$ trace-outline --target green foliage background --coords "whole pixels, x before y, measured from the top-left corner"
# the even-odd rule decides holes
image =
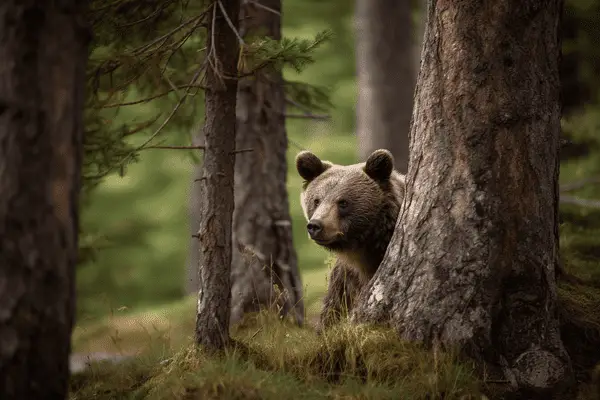
[[[185,267],[189,241],[188,200],[192,171],[197,155],[190,151],[153,149],[140,152],[138,162],[127,166],[125,175],[112,174],[105,177],[93,191],[83,196],[82,215],[82,262],[77,270],[78,316],[80,325],[118,310],[139,310],[179,300],[183,297]],[[283,12],[284,37],[310,39],[323,30],[331,30],[334,36],[315,52],[316,63],[309,65],[299,76],[291,67],[285,70],[286,79],[303,81],[327,89],[332,105],[330,122],[290,119],[287,123],[290,145],[288,152],[289,178],[288,185],[296,248],[305,286],[308,305],[315,306],[326,285],[327,253],[309,242],[304,231],[304,220],[299,204],[300,181],[293,166],[293,157],[302,148],[309,149],[323,157],[339,163],[356,162],[354,107],[356,96],[353,21],[354,2],[341,1],[285,0]],[[107,166],[123,160],[130,150],[147,139],[153,130],[131,135],[127,134],[139,126],[169,114],[182,90],[157,100],[119,109],[109,108],[98,112],[97,107],[108,102],[125,101],[147,97],[175,86],[186,85],[193,71],[188,59],[181,56],[166,73],[170,81],[161,78],[160,73],[149,74],[124,96],[108,99],[90,97],[86,116],[88,128],[104,132],[93,136],[86,144],[89,153],[96,154],[99,147],[111,148],[85,170],[91,187]],[[92,55],[89,76],[109,67],[100,61],[112,52],[117,54],[124,45],[133,46],[172,28],[173,19],[189,17],[193,10],[181,11],[181,1],[166,1],[161,14],[152,17],[161,22],[149,31],[125,29],[125,34],[116,27],[153,15],[153,9],[139,9],[141,2],[122,1],[121,18],[108,24],[98,22],[95,28],[102,39],[103,50]],[[202,123],[202,91],[190,99],[156,140],[165,144],[178,145],[190,144],[193,129]],[[565,51],[577,51],[587,56],[581,74],[594,92],[600,92],[592,61],[597,50],[590,42],[600,31],[584,25],[577,40],[565,43]],[[600,115],[597,106],[589,106],[584,113],[565,121],[565,128],[574,137],[596,142]],[[566,182],[593,175],[600,167],[598,154],[592,146],[593,153],[585,159],[566,162],[563,166],[561,180]],[[125,72],[90,80],[90,93],[99,88],[105,93],[116,81],[125,82],[141,69],[132,64]],[[590,9],[598,9],[598,1],[586,0],[586,6],[573,0],[569,3],[576,16],[584,22],[591,18]],[[201,45],[199,37],[185,44],[183,54],[191,58]],[[574,194],[591,197],[598,195],[597,187],[587,187]],[[589,211],[569,208],[573,214],[587,218]],[[95,1],[97,10],[105,6],[105,2]],[[420,13],[415,8],[414,19],[420,19]],[[135,62],[129,59],[119,59],[121,63]],[[196,11],[201,10],[202,2],[198,2]]]

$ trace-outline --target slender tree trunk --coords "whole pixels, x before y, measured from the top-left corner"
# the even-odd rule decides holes
[[[237,30],[240,5],[240,0],[222,0],[212,3],[212,11],[208,16],[207,54],[210,59],[206,74],[204,139],[205,137],[203,188],[201,223],[198,234],[201,245],[202,259],[200,274],[196,328],[196,342],[210,351],[222,350],[229,342],[229,329],[231,286],[230,282],[232,217],[234,206],[234,174],[236,123],[237,65],[239,49]]]
[[[69,355],[75,305],[74,277],[78,248],[78,214],[83,126],[82,119],[88,42],[90,35],[84,23],[87,1],[62,1],[60,7],[54,2],[34,2],[7,0],[0,3],[0,143],[0,398],[4,400],[17,399],[62,399],[66,397],[69,374]]]
[[[555,269],[558,261],[558,233],[557,226],[560,114],[558,69],[560,42],[557,32],[563,4],[561,0],[501,0],[483,3],[474,0],[451,2],[430,0],[424,43],[423,62],[418,81],[413,125],[411,131],[408,189],[395,234],[379,270],[362,295],[354,317],[361,322],[388,322],[398,330],[403,338],[435,346],[458,346],[467,354],[491,367],[486,371],[503,371],[504,376],[525,399],[542,398],[559,389],[571,377],[571,365],[559,335],[556,307]]]
[[[202,205],[201,200],[203,196],[202,190],[204,186],[199,182],[203,175],[203,161],[194,166],[190,186],[188,210],[190,225],[190,240],[188,252],[184,290],[186,294],[197,294],[199,289],[199,268],[201,264],[200,249],[200,243],[197,236],[199,230],[202,212],[201,209]],[[204,138],[201,131],[194,134],[193,141],[193,146],[204,146]]]
[[[246,78],[239,83],[237,110],[238,131],[237,136],[237,149],[252,149],[237,155],[235,173],[235,210],[233,219],[234,235],[232,274],[232,323],[238,322],[245,312],[258,311],[260,307],[278,306],[282,315],[292,313],[297,323],[302,324],[304,313],[301,280],[292,239],[292,228],[286,184],[287,176],[287,164],[286,160],[287,138],[284,113],[285,103],[281,70],[263,69],[250,78]],[[281,37],[281,0],[260,0],[257,4],[248,2],[242,7],[241,24],[241,33],[246,36],[253,35],[266,35],[277,40]],[[276,284],[281,292],[274,290]]]
[[[381,148],[388,149],[394,155],[396,168],[402,173],[406,173],[408,162],[408,140],[416,76],[413,50],[413,27],[411,13],[411,2],[407,0],[356,0],[356,15],[357,39],[356,54],[358,78],[357,125],[360,158],[365,159],[375,150]]]

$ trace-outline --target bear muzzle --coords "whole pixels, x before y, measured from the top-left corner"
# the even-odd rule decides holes
[[[330,230],[326,229],[326,225],[322,220],[316,219],[311,219],[307,225],[307,231],[310,237],[313,241],[319,245],[323,246],[328,247],[339,240],[343,235],[339,232],[336,231],[336,233],[332,235]]]
[[[317,219],[312,219],[308,222],[307,226],[307,230],[309,235],[311,239],[315,240],[319,240],[319,235],[322,233],[323,229],[323,225],[321,221]]]

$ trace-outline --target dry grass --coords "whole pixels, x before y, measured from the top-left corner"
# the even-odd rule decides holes
[[[119,311],[99,322],[76,328],[73,338],[75,350],[81,352],[97,351],[137,355],[131,359],[118,365],[99,362],[83,373],[74,375],[71,387],[71,399],[315,399],[481,399],[480,385],[469,365],[459,364],[451,354],[425,351],[414,345],[402,342],[389,330],[341,324],[318,336],[309,328],[300,328],[285,321],[280,321],[267,312],[248,317],[232,333],[237,343],[224,357],[208,357],[191,345],[194,327],[195,299],[189,298],[184,301],[138,314]],[[600,285],[600,258],[595,236],[589,230],[562,226],[561,244],[565,271],[578,279],[558,282],[563,339],[570,353],[580,382],[578,400],[600,399],[600,366],[593,369],[600,359]],[[318,292],[308,303],[308,320],[318,311],[320,296]],[[314,271],[314,280],[322,280],[325,271]]]
[[[393,332],[361,326],[354,327],[344,324],[326,332],[319,338],[311,328],[299,328],[266,312],[247,318],[233,333],[237,344],[223,357],[208,357],[189,343],[178,350],[163,343],[159,346],[155,345],[139,356],[121,364],[97,363],[84,373],[75,375],[72,380],[71,399],[264,399],[436,399],[468,399],[479,394],[478,383],[467,366],[458,364],[451,355],[443,353],[434,355],[415,346],[399,341]]]

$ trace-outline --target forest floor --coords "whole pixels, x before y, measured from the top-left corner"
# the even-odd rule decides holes
[[[487,383],[476,378],[471,366],[457,361],[451,354],[428,352],[398,340],[395,334],[386,330],[342,324],[318,338],[311,327],[300,328],[288,322],[279,321],[268,311],[248,318],[232,333],[237,344],[223,357],[209,357],[194,349],[192,342],[195,319],[195,299],[191,297],[182,301],[140,313],[110,316],[94,323],[77,327],[73,335],[74,353],[72,365],[75,369],[71,382],[71,399],[364,399],[481,399]],[[600,360],[600,313],[600,248],[597,242],[600,236],[600,213],[566,207],[561,214],[564,221],[561,227],[561,251],[564,267],[570,278],[559,283],[560,310],[563,323],[563,339],[570,350],[580,383],[578,400],[598,399],[598,389],[588,383],[595,363]],[[320,296],[315,295],[307,303],[307,317],[314,320],[320,306]],[[114,360],[119,362],[93,362],[85,369],[87,356]]]

